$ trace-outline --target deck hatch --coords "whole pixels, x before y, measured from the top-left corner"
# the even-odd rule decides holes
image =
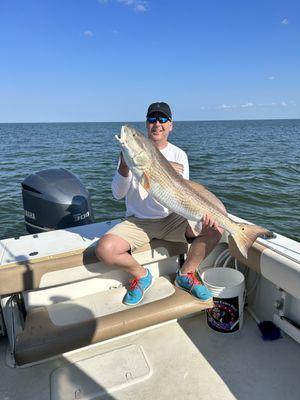
[[[89,358],[55,369],[51,375],[51,400],[56,400],[93,399],[108,393],[125,388],[148,378],[151,374],[151,368],[146,358],[142,347],[138,345],[130,345]]]

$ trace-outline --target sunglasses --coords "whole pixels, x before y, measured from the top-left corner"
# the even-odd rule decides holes
[[[169,119],[170,118],[164,117],[159,116],[157,117],[147,117],[147,122],[152,123],[156,123],[158,121],[162,124],[166,123]]]

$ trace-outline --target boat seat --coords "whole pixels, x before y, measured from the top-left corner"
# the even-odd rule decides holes
[[[48,286],[66,283],[68,278],[64,282],[58,281],[68,275],[68,271],[78,266],[82,267],[81,274],[79,280],[87,279],[97,274],[101,275],[106,267],[95,257],[95,243],[85,248],[80,248],[65,252],[41,257],[32,256],[25,260],[11,262],[0,266],[0,296],[37,289]],[[187,244],[154,239],[150,243],[135,251],[133,255],[138,261],[143,260],[143,264],[150,263],[154,259],[157,261],[186,253],[187,249]],[[52,272],[53,276],[55,271],[57,271],[56,277],[56,281],[51,280],[51,285],[48,282],[47,278]]]
[[[14,349],[15,360],[18,365],[22,365],[35,362],[86,346],[132,332],[167,321],[180,318],[200,312],[205,309],[213,306],[212,301],[204,302],[197,299],[186,292],[177,288],[165,277],[160,277],[155,280],[153,285],[139,305],[133,307],[122,304],[122,299],[125,293],[125,287],[116,288],[81,298],[61,302],[47,306],[37,307],[30,310],[27,315],[23,331],[17,334]]]

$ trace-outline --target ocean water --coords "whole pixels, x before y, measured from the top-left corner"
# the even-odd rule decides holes
[[[229,212],[256,223],[296,240],[300,241],[300,120],[248,120],[246,121],[209,121],[175,122],[173,133],[169,136],[170,141],[184,149],[188,154],[190,165],[190,179],[201,182],[224,202]],[[122,217],[125,211],[124,202],[113,200],[110,185],[120,150],[113,136],[119,133],[122,123],[27,123],[25,124],[0,124],[1,157],[0,164],[0,239],[15,237],[26,234],[23,213],[21,182],[30,174],[44,169],[64,167],[79,177],[90,193],[96,221],[100,221]],[[133,123],[131,123],[145,133],[145,123]]]

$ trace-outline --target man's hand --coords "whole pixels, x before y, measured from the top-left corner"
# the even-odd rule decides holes
[[[122,152],[120,154],[120,164],[118,170],[119,173],[124,177],[128,177],[129,173],[129,169],[124,159]]]
[[[183,165],[176,162],[170,162],[171,166],[175,169],[175,171],[182,175],[183,175],[184,171],[184,167]]]
[[[218,230],[219,226],[218,224],[210,214],[207,214],[203,216],[202,221],[202,229],[213,228],[211,229]]]

